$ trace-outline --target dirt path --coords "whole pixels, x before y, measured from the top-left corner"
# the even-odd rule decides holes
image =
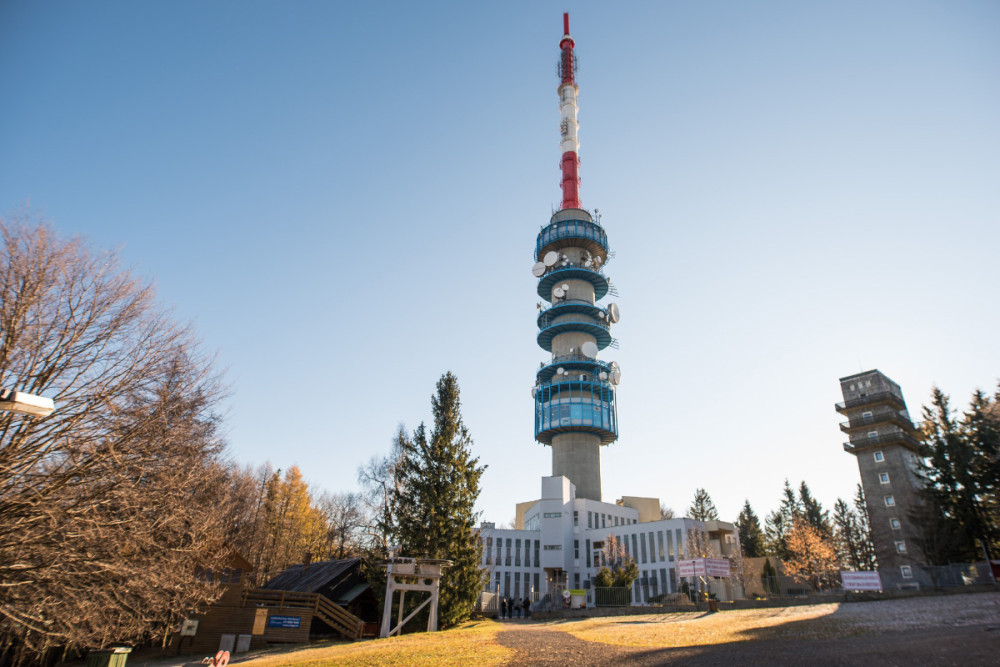
[[[677,648],[629,648],[581,640],[548,625],[523,623],[503,631],[498,636],[499,643],[518,652],[508,665],[571,665],[575,667],[599,667],[624,664],[641,667],[669,664],[734,666],[786,664],[833,665],[995,665],[1000,654],[1000,625],[980,625],[958,628],[938,628],[873,635],[853,636],[823,640],[770,640]]]

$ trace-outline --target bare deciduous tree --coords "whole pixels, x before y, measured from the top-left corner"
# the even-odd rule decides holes
[[[190,330],[176,325],[156,302],[152,288],[121,267],[113,253],[94,253],[80,240],[61,240],[52,229],[20,217],[0,223],[0,385],[54,398],[58,409],[50,416],[36,420],[0,412],[0,651],[15,661],[33,661],[51,647],[100,647],[114,641],[147,639],[169,627],[197,604],[212,599],[216,587],[196,577],[196,569],[215,566],[221,556],[221,524],[213,510],[224,473],[218,457],[222,447],[214,408],[222,390],[210,360],[200,355]]]

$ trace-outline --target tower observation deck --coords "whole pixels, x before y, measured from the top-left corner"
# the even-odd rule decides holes
[[[568,14],[564,14],[564,34],[560,41],[559,84],[558,90],[560,114],[562,207],[539,232],[535,244],[533,275],[538,278],[537,293],[549,306],[541,308],[537,318],[539,346],[553,356],[539,367],[532,393],[535,405],[535,439],[553,450],[553,476],[566,476],[577,488],[577,497],[601,501],[600,447],[619,438],[615,389],[622,375],[617,363],[598,360],[598,352],[609,347],[618,348],[610,329],[620,316],[617,304],[598,305],[599,300],[615,292],[603,270],[611,255],[605,230],[596,216],[581,207],[579,192],[579,155],[575,43],[569,33]]]

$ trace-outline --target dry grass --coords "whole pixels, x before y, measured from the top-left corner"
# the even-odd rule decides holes
[[[484,667],[503,664],[513,657],[514,652],[496,643],[496,636],[502,628],[501,624],[491,620],[469,622],[453,629],[436,633],[417,633],[405,636],[351,643],[341,643],[323,647],[303,648],[255,659],[250,664],[254,667],[331,667],[341,665],[362,666],[366,665],[431,667],[475,664]]]

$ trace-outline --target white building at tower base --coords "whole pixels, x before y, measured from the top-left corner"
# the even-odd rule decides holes
[[[688,518],[660,519],[659,499],[654,498],[624,497],[614,504],[576,497],[575,487],[565,476],[542,477],[540,499],[518,504],[514,529],[496,528],[494,523],[484,522],[479,529],[484,551],[482,565],[488,578],[483,590],[507,597],[561,600],[563,590],[585,590],[587,606],[595,603],[593,581],[602,565],[602,548],[609,535],[614,535],[637,564],[640,575],[632,586],[631,605],[656,604],[664,594],[680,592],[685,582],[691,590],[705,590],[723,601],[742,597],[742,590],[732,579],[684,578],[678,576],[677,562],[691,557],[687,545],[689,531],[705,531],[712,551],[717,557],[727,557],[738,552],[738,536],[734,524],[718,521],[703,522]]]

